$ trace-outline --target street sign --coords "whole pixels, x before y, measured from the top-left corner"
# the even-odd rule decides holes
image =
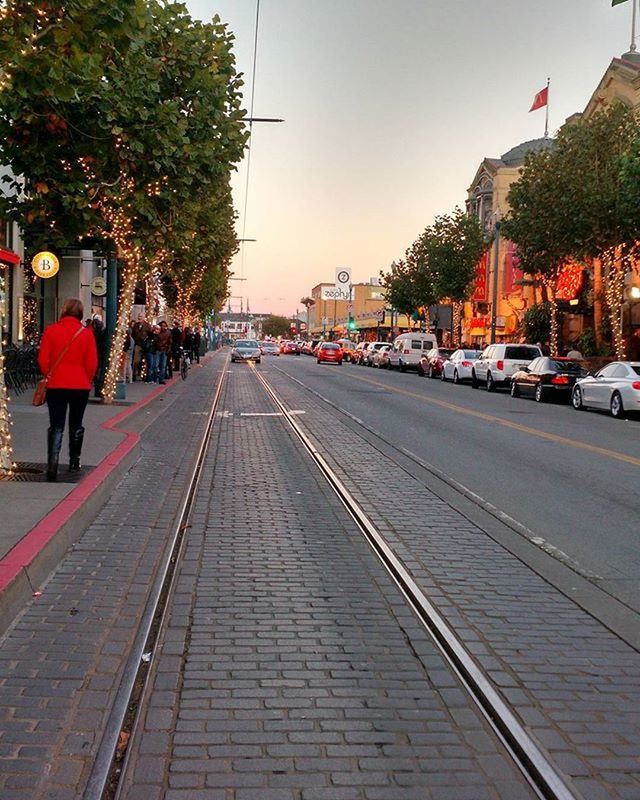
[[[96,296],[104,296],[107,291],[107,286],[106,279],[100,276],[91,279],[90,285],[91,293]]]
[[[32,261],[32,271],[39,277],[45,279],[55,276],[59,270],[59,260],[52,252],[44,251],[36,254]]]
[[[335,286],[323,286],[321,289],[321,300],[332,300],[349,301],[350,297],[350,287],[347,285],[337,285]]]
[[[350,287],[351,283],[351,268],[342,267],[338,267],[336,270],[336,280],[335,278],[336,287]]]

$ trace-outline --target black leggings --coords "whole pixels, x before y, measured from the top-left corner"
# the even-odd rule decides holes
[[[89,390],[73,389],[47,389],[46,396],[46,401],[49,409],[50,427],[64,429],[65,425],[67,406],[69,407],[69,426],[72,431],[82,427],[83,416],[89,397]]]

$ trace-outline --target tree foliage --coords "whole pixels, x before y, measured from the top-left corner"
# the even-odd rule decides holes
[[[272,337],[289,336],[291,332],[291,320],[285,317],[277,315],[270,315],[262,322],[262,329],[263,335]]]
[[[436,272],[435,292],[438,299],[448,298],[457,304],[468,299],[474,280],[476,267],[486,247],[482,230],[476,217],[463,212],[459,207],[450,215],[441,215],[436,217],[432,226],[427,228],[425,240],[426,256]]]

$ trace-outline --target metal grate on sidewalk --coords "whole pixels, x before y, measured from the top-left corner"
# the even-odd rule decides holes
[[[46,482],[46,472],[47,464],[34,462],[18,462],[11,474],[5,475],[0,475],[0,481],[23,482]],[[95,468],[92,466],[84,466],[78,471],[69,471],[67,466],[62,464],[58,469],[57,483],[77,484],[90,472]]]

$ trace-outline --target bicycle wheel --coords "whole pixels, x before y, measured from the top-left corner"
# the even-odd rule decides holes
[[[181,362],[180,368],[180,372],[182,380],[186,380],[187,374],[189,368],[185,358]]]

